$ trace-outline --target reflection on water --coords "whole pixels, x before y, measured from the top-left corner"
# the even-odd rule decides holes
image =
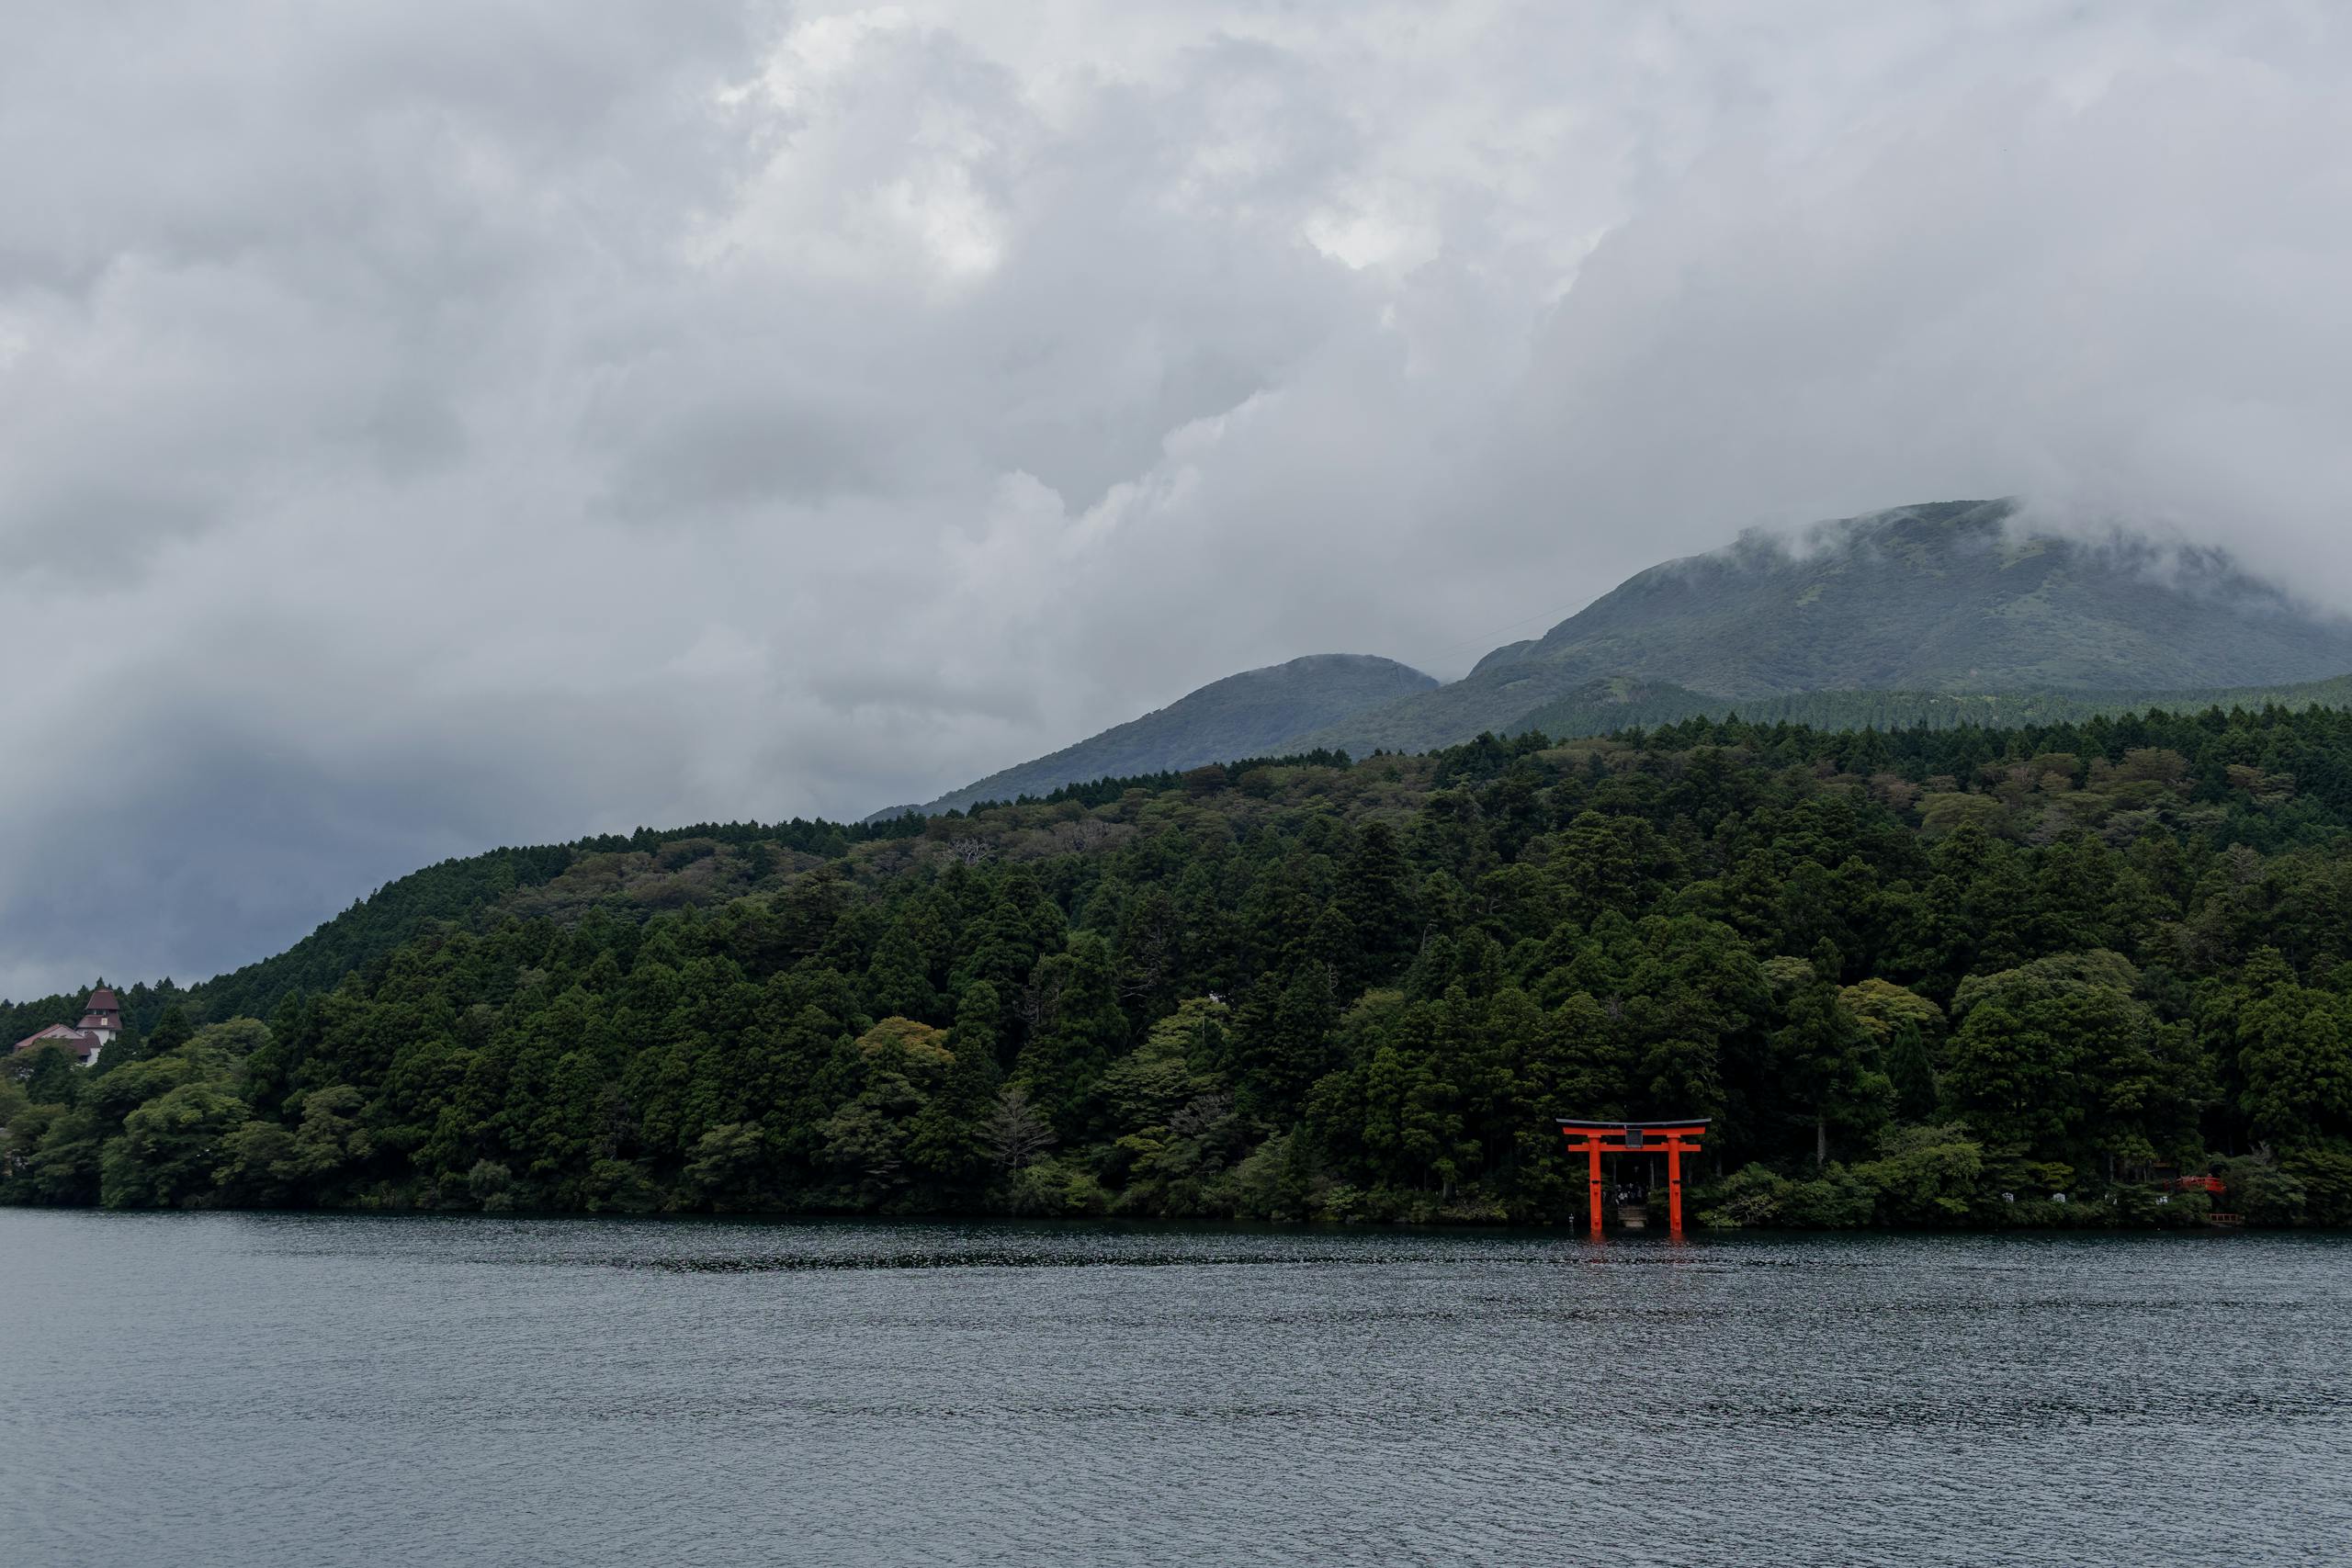
[[[1250,1231],[1153,1227],[0,1213],[0,1557],[13,1562],[1065,1563],[2333,1561],[2352,1529],[2352,1240],[2319,1236],[1629,1239],[1596,1247],[1550,1235]]]

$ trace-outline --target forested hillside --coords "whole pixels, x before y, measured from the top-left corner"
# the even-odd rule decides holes
[[[780,886],[791,874],[844,852],[852,843],[899,837],[918,829],[920,823],[834,824],[797,819],[775,824],[730,823],[588,838],[560,845],[503,848],[437,863],[388,883],[280,953],[188,987],[165,980],[119,987],[126,1024],[134,1036],[144,1035],[175,1007],[193,1022],[268,1013],[291,991],[330,989],[340,979],[434,927],[471,928],[492,911],[573,908],[593,901],[628,915],[716,901]],[[0,1000],[0,1043],[15,1041],[48,1024],[79,1019],[85,991],[16,1002]]]
[[[1693,717],[1737,717],[1763,724],[1789,723],[1826,730],[1873,728],[1886,730],[1971,725],[1994,728],[2062,724],[2155,710],[2193,713],[2213,708],[2352,706],[2352,674],[2280,686],[2168,692],[2140,690],[2115,692],[2046,690],[1971,693],[1858,690],[1814,692],[1739,699],[1719,696],[1675,685],[1619,678],[1597,680],[1507,726],[1506,736],[1534,730],[1556,738],[1578,738],[1679,722]]]
[[[2271,709],[2027,728],[1837,733],[1707,720],[1558,746],[1532,734],[1433,753],[1212,767],[865,835],[810,826],[804,848],[748,825],[536,863],[465,921],[435,921],[331,983],[305,981],[256,1019],[165,1017],[126,1055],[85,1074],[53,1051],[16,1059],[0,1083],[0,1198],[40,1203],[1093,1213],[1544,1222],[1576,1219],[1583,1196],[1553,1116],[1712,1115],[1718,1128],[1691,1207],[1709,1224],[2128,1224],[2194,1222],[2209,1199],[2154,1191],[2150,1172],[2222,1170],[2228,1205],[2256,1224],[2346,1223],[2352,1202],[2352,714]]]

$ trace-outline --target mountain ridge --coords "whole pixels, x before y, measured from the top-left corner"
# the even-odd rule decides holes
[[[1489,651],[1461,682],[1409,695],[1291,739],[1295,748],[1420,750],[1508,728],[1598,679],[1623,678],[1738,700],[1838,691],[1984,693],[2012,691],[2189,692],[2291,684],[2352,671],[2352,622],[2303,610],[2278,590],[2245,575],[2218,550],[2166,552],[2135,535],[2093,542],[2017,531],[2018,502],[2003,499],[1922,503],[1816,525],[1791,541],[1752,532],[1716,550],[1645,568],[1544,634]]]
[[[1363,654],[1315,654],[1238,673],[1204,685],[1160,707],[1042,757],[989,774],[921,807],[894,807],[865,819],[871,822],[910,814],[935,815],[990,801],[1008,801],[1098,779],[1175,771],[1285,750],[1288,737],[1343,718],[1345,714],[1439,685],[1435,679],[1391,659]]]
[[[1855,687],[1725,693],[1623,670],[1579,677],[1544,657],[1595,631],[1592,610],[1611,598],[1656,603],[1688,592],[1692,561],[1708,572],[1815,570],[1863,536],[1863,571],[1892,558],[1936,567],[1938,530],[1977,542],[1949,564],[2005,571],[2035,560],[2062,565],[2106,559],[2095,547],[2013,534],[2010,502],[1953,502],[1903,508],[1816,526],[1828,539],[1803,556],[1753,535],[1708,555],[1651,567],[1544,634],[1492,649],[1464,680],[1445,687],[1410,667],[1373,655],[1315,655],[1230,677],[1050,756],[999,772],[931,803],[874,815],[863,826],[722,824],[506,851],[446,863],[392,881],[284,952],[188,988],[161,987],[153,1006],[202,990],[215,1007],[266,1014],[286,992],[321,989],[434,920],[461,924],[543,887],[560,886],[565,908],[598,899],[635,911],[770,886],[797,864],[828,858],[863,838],[921,832],[922,816],[1052,791],[1085,778],[1133,778],[1247,757],[1297,756],[1317,750],[1431,750],[1396,739],[1396,716],[1421,720],[1419,706],[1483,680],[1507,691],[1497,716],[1455,738],[1536,731],[1562,739],[1727,715],[1832,729],[1964,724],[2013,727],[2162,708],[2175,712],[2266,706],[2352,706],[2352,629],[2295,610],[2278,591],[2251,583],[2215,552],[2191,552],[2188,573],[2211,591],[2202,596],[2157,581],[2154,606],[2237,610],[2214,626],[2314,636],[2286,662],[2325,662],[2319,679],[2179,683],[2021,684],[1988,690]],[[1057,780],[1050,776],[1092,743],[1190,716],[1187,705],[1211,694],[1232,695],[1281,672],[1335,675],[1323,694],[1348,710],[1315,728],[1286,733],[1282,703],[1266,704],[1258,730],[1220,732],[1213,748],[1086,766]],[[2033,593],[2018,592],[2002,604],[2034,610]],[[1510,683],[1538,673],[1543,694]],[[55,997],[20,1005],[23,1009],[71,1003]],[[147,987],[131,987],[135,1006],[146,1006]],[[1702,638],[1690,657],[1713,656]]]

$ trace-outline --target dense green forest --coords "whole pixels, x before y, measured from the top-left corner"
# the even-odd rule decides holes
[[[1573,1221],[1584,1197],[1552,1117],[1706,1114],[1717,1124],[1690,1205],[1711,1225],[2194,1224],[2217,1202],[2260,1224],[2352,1221],[2352,713],[2273,708],[2026,728],[1831,732],[1707,718],[1557,746],[1532,733],[1415,757],[1320,755],[1085,786],[1036,801],[869,828],[731,825],[455,862],[379,908],[372,899],[280,959],[190,991],[141,993],[132,1040],[86,1073],[52,1050],[17,1055],[0,1077],[0,1199],[57,1204],[1200,1215],[1473,1223]],[[2159,1192],[2153,1178],[2211,1170],[2226,1193]]]
[[[601,898],[610,907],[640,911],[716,900],[779,886],[789,874],[845,852],[854,843],[901,837],[922,830],[920,820],[844,825],[796,819],[790,822],[706,824],[662,832],[641,829],[632,835],[599,835],[561,845],[501,849],[440,863],[390,883],[280,953],[187,988],[166,980],[119,987],[126,1023],[143,1033],[175,1005],[195,1019],[267,1016],[290,991],[325,989],[435,924],[463,924],[529,904],[537,891],[561,881],[562,892],[547,896],[549,908]],[[77,990],[16,1003],[0,998],[0,1040],[14,1041],[52,1023],[77,1021],[85,993]]]
[[[2352,675],[2281,686],[2177,692],[2058,690],[1953,692],[1836,690],[1734,699],[1669,684],[1615,678],[1597,680],[1500,730],[1505,736],[1531,730],[1557,738],[1577,738],[1678,723],[1694,717],[1740,717],[1760,725],[1783,723],[1826,729],[2051,726],[2153,710],[2201,711],[2207,708],[2352,706]]]

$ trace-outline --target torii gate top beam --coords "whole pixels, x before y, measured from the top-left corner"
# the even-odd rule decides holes
[[[1645,1121],[1606,1121],[1558,1118],[1556,1122],[1565,1134],[1575,1137],[1588,1133],[1603,1134],[1622,1134],[1639,1129],[1644,1134],[1679,1133],[1688,1137],[1703,1136],[1711,1119],[1699,1118]]]

